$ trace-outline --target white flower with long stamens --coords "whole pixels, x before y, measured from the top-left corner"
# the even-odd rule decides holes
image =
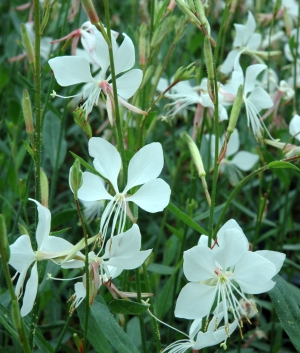
[[[274,287],[275,283],[272,279],[280,269],[285,258],[285,254],[271,251],[255,252],[249,251],[249,245],[246,237],[236,221],[230,220],[217,232],[217,241],[211,249],[207,246],[208,242],[208,237],[202,235],[198,245],[189,250],[184,252],[184,263],[183,268],[185,276],[190,282],[181,291],[177,300],[175,311],[175,316],[190,319],[197,319],[208,315],[212,308],[214,301],[217,300],[217,307],[216,316],[222,311],[224,315],[224,322],[226,328],[229,324],[228,311],[232,313],[234,320],[240,321],[242,316],[248,317],[239,302],[238,296],[246,300],[250,305],[254,305],[246,296],[246,294],[258,294],[268,291]]]
[[[270,96],[262,87],[257,85],[257,77],[261,72],[267,68],[267,66],[262,64],[257,64],[249,66],[246,71],[245,77],[242,69],[239,63],[240,53],[236,59],[231,79],[220,91],[224,97],[224,102],[233,103],[238,91],[240,85],[243,85],[243,99],[246,109],[248,127],[251,127],[255,137],[261,140],[262,138],[262,131],[264,128],[272,139],[264,123],[261,118],[260,114],[260,110],[269,108],[273,106],[273,102]]]
[[[247,21],[245,25],[238,24],[234,24],[236,31],[236,35],[233,44],[234,49],[229,52],[224,62],[221,66],[220,71],[225,74],[229,74],[233,69],[235,60],[240,53],[242,52],[250,54],[256,52],[259,47],[261,43],[262,37],[260,33],[254,33],[256,28],[256,23],[254,17],[250,11],[248,13],[248,17]]]
[[[84,91],[75,96],[82,96],[87,99],[82,106],[88,116],[92,110],[94,105],[98,102],[101,91],[107,96],[107,108],[108,114],[111,124],[113,124],[113,89],[111,81],[111,75],[106,76],[110,65],[108,47],[103,37],[100,32],[95,31],[96,43],[96,49],[95,54],[91,56],[93,60],[101,69],[99,73],[94,77],[92,76],[89,62],[85,57],[71,56],[67,56],[57,57],[49,60],[49,64],[59,85],[66,87],[76,84],[85,83]],[[131,39],[124,33],[124,40],[119,48],[113,36],[112,37],[112,44],[114,56],[115,74],[120,77],[116,78],[116,87],[118,94],[118,101],[127,108],[140,114],[147,114],[147,113],[133,106],[124,100],[130,98],[136,92],[142,81],[142,71],[139,69],[131,69],[135,62],[135,50]],[[62,98],[72,98],[66,97],[58,96]],[[125,72],[123,75],[119,76],[123,72]]]
[[[219,173],[228,173],[229,180],[232,185],[236,185],[242,175],[241,171],[248,171],[252,169],[254,165],[258,162],[259,158],[258,154],[251,153],[247,151],[239,151],[240,143],[239,138],[239,134],[236,128],[232,134],[231,133],[230,139],[227,145],[226,152],[224,157],[219,163]],[[215,157],[215,135],[211,135],[210,139],[211,147],[211,154],[213,161]],[[224,137],[222,137],[219,142],[219,153],[224,143]],[[209,139],[208,135],[205,136]]]
[[[135,223],[129,230],[124,233],[119,234],[108,240],[105,247],[105,252],[103,256],[99,256],[102,249],[96,255],[93,251],[89,253],[90,271],[90,289],[92,289],[90,296],[90,303],[91,305],[97,292],[103,282],[107,282],[116,277],[125,269],[129,270],[134,269],[142,265],[143,263],[150,254],[152,249],[140,251],[141,245],[141,236],[139,228]],[[86,294],[85,274],[83,277],[83,282],[77,282],[75,285],[75,289],[76,299],[74,303],[75,307],[79,306]]]
[[[27,282],[23,300],[23,304],[21,310],[21,316],[26,316],[32,309],[36,297],[38,286],[38,280],[37,261],[48,260],[52,260],[55,262],[55,258],[60,258],[68,254],[68,250],[72,250],[73,245],[64,239],[53,236],[49,236],[51,220],[51,212],[34,199],[28,199],[36,203],[38,209],[39,219],[36,231],[36,238],[38,247],[37,251],[33,251],[29,235],[22,235],[16,240],[14,244],[10,245],[10,257],[9,264],[20,274],[17,283],[15,290],[15,294],[19,298],[22,294],[25,277],[29,267],[33,264],[30,277]],[[67,268],[76,268],[84,266],[84,262],[77,260],[72,260],[63,264],[62,267]],[[83,256],[80,252],[76,252],[78,256]]]
[[[83,172],[83,183],[78,192],[78,198],[85,201],[109,200],[107,205],[102,214],[100,226],[100,231],[103,237],[106,236],[108,225],[113,213],[116,212],[113,218],[111,234],[113,236],[118,219],[119,223],[117,234],[121,233],[124,229],[126,218],[126,212],[130,211],[127,205],[127,201],[131,201],[146,211],[153,213],[161,211],[168,205],[170,197],[170,188],[168,184],[158,177],[162,170],[164,161],[162,148],[160,143],[152,143],[143,147],[132,158],[128,166],[128,180],[127,184],[122,192],[119,191],[117,180],[121,167],[121,158],[119,153],[115,147],[107,141],[101,138],[92,137],[89,141],[89,155],[94,158],[94,167],[101,175],[109,181],[114,191],[114,195],[112,195],[106,190],[102,180],[99,176],[88,172]],[[127,192],[140,185],[142,185],[134,194],[130,195]]]

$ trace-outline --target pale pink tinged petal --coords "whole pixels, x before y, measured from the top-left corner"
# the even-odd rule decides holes
[[[124,72],[130,69],[134,66],[135,60],[135,49],[132,40],[124,33],[123,32],[124,39],[122,43],[119,48],[118,48],[114,54],[115,72],[116,76],[117,75],[122,72]]]
[[[48,62],[50,66],[54,73],[55,78],[60,86],[68,86],[81,83],[95,83],[95,81],[91,75],[90,71],[90,67],[89,63],[85,58],[73,56],[63,56],[61,57],[57,57],[49,60]]]
[[[187,283],[183,288],[179,294],[176,304],[175,311],[175,316],[180,318],[191,319],[198,319],[208,315],[212,307],[215,297],[216,291],[216,287],[197,283]]]
[[[217,277],[214,272],[215,266],[215,259],[210,248],[203,246],[194,246],[194,247],[184,252],[183,256],[184,260],[183,268],[184,274],[188,281],[194,282],[198,282]]]
[[[244,43],[246,44],[246,43],[251,36],[253,35],[256,28],[256,23],[253,15],[249,10],[248,12],[248,16],[247,21],[245,25]]]
[[[142,81],[143,75],[142,71],[139,69],[134,69],[127,72],[120,77],[116,79],[117,91],[118,95],[125,99],[129,99],[136,92],[140,85]]]
[[[38,277],[37,264],[36,262],[32,268],[30,277],[27,282],[23,299],[23,303],[21,309],[21,316],[23,317],[25,316],[32,310],[36,296],[38,287]]]
[[[208,247],[208,241],[209,237],[205,235],[201,235],[199,239],[198,244],[200,246],[204,246]]]
[[[149,114],[147,112],[142,110],[142,109],[136,107],[124,100],[119,96],[118,95],[118,99],[119,103],[126,107],[128,109],[138,114],[147,115]]]
[[[201,331],[202,325],[202,318],[198,319],[197,319],[193,321],[189,330],[189,335],[190,339],[194,339],[195,335],[199,332],[200,329]]]
[[[271,107],[273,106],[273,102],[269,94],[261,87],[256,87],[251,93],[248,98],[249,101],[251,101],[257,110],[258,112],[262,109],[266,109]]]
[[[257,254],[265,258],[270,261],[274,264],[276,269],[276,273],[278,273],[280,270],[285,260],[286,256],[284,253],[274,251],[264,250],[259,250],[261,251],[256,251],[255,254]]]
[[[244,171],[248,171],[251,170],[258,161],[259,160],[259,156],[256,154],[251,153],[246,151],[241,151],[237,153],[230,162],[231,163],[237,166],[240,170]]]
[[[162,147],[160,143],[155,142],[145,146],[138,151],[132,158],[128,166],[128,182],[124,190],[124,194],[130,189],[135,186],[147,183],[147,182],[157,178],[161,172],[164,164],[163,153]]]
[[[94,165],[97,171],[111,182],[117,194],[119,192],[117,183],[117,179],[121,168],[121,158],[119,153],[115,147],[110,143],[102,138],[96,137],[92,137],[89,141],[89,152],[90,156],[95,158]]]
[[[224,236],[221,238],[219,243],[220,247],[216,248],[213,252],[216,260],[221,266],[223,271],[227,270],[236,264],[243,254],[247,253],[249,248],[248,241],[246,237],[243,232],[236,228],[232,228],[224,231]]]
[[[146,211],[152,213],[163,211],[163,210],[169,203],[171,190],[169,186],[166,182],[159,178],[154,180],[150,181],[145,184],[134,194],[126,199],[127,201],[131,201],[135,203],[140,207]]]
[[[232,274],[231,279],[236,281],[246,293],[258,294],[264,292],[264,285],[272,279],[276,273],[276,267],[272,262],[257,254],[249,251],[245,252],[240,259],[236,264],[233,275]],[[250,288],[253,288],[254,292],[249,292]]]
[[[261,72],[267,68],[267,66],[263,64],[254,64],[256,65],[252,65],[247,68],[245,76],[244,95],[246,96],[249,92],[253,91],[253,90],[256,85],[256,81],[257,77]]]
[[[110,258],[108,261],[104,260],[106,264],[112,266],[124,269],[133,269],[138,267],[142,265],[146,259],[150,254],[152,250],[153,249],[148,249],[150,250],[140,251],[136,252],[133,257],[120,257]]]
[[[227,56],[225,60],[221,66],[220,68],[220,72],[221,72],[228,75],[232,71],[234,67],[234,63],[237,56],[240,51],[240,50],[235,49],[231,51],[230,51]]]
[[[261,43],[262,39],[262,37],[260,33],[254,33],[250,38],[247,44],[247,48],[254,51],[258,49]]]
[[[295,114],[291,121],[290,122],[289,127],[289,131],[292,136],[295,136],[296,139],[300,140],[300,116],[296,114]]]
[[[112,103],[113,104],[109,95],[107,95],[106,100],[106,106],[108,117],[109,122],[112,127],[114,126],[114,120],[113,111],[113,107]]]
[[[84,172],[82,176],[83,178],[83,182],[81,187],[79,188],[78,193],[78,197],[80,200],[89,201],[107,200],[111,200],[113,198],[106,190],[103,183],[103,179],[96,175],[89,172]]]
[[[231,134],[230,139],[227,145],[227,150],[225,156],[227,157],[231,156],[236,153],[239,149],[240,145],[239,136],[238,130],[236,129],[233,130],[235,131]]]
[[[97,30],[95,31],[96,43],[96,51],[95,49],[96,54],[94,58],[95,59],[97,60],[97,64],[101,67],[102,71],[101,72],[104,76],[107,70],[110,65],[109,54],[108,46],[106,42],[101,33]]]
[[[220,228],[217,234],[218,245],[223,246],[223,241],[225,234],[224,232],[229,229],[236,229],[243,233],[243,231],[242,229],[234,219],[230,219]]]
[[[33,250],[31,245],[30,238],[28,235],[22,235],[11,245],[10,246],[10,255],[9,264],[16,269],[16,271],[20,272],[20,273],[26,268],[27,270],[30,265],[35,259],[35,254]]]
[[[244,41],[245,33],[245,26],[240,24],[234,24],[234,25],[236,32],[235,38],[233,42],[233,47],[241,47],[245,45]]]
[[[105,249],[105,254],[101,257],[104,259],[115,257],[130,257],[140,250],[141,244],[141,234],[138,225],[134,224],[131,228],[124,233],[119,234],[113,237],[107,241]]]
[[[48,208],[47,208],[43,206],[37,201],[33,199],[30,198],[28,199],[36,203],[38,211],[38,223],[36,231],[36,236],[38,247],[38,249],[40,249],[44,240],[46,240],[50,232],[51,222],[51,214]]]

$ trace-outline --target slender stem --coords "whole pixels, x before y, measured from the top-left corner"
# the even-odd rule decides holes
[[[88,244],[88,235],[83,218],[78,200],[75,199],[76,208],[79,216],[84,235],[85,243],[85,265],[86,285],[86,302],[85,300],[86,308],[85,316],[84,331],[84,341],[83,343],[84,349],[86,352],[87,339],[88,323],[90,307],[89,297],[90,283],[89,285],[90,280],[89,275],[89,260],[88,255],[89,251]]]
[[[256,170],[250,174],[241,181],[239,183],[232,192],[227,200],[225,205],[222,210],[221,214],[217,222],[215,229],[218,229],[230,203],[240,189],[253,177],[257,175],[262,172],[267,171],[265,170],[269,169],[268,165],[266,165]]]
[[[151,42],[154,30],[154,22],[155,18],[154,20],[155,10],[155,0],[151,0],[151,11],[150,28],[150,38],[149,42]]]
[[[145,326],[144,322],[143,315],[140,315],[139,318],[140,329],[141,333],[142,347],[142,352],[145,353],[147,352],[146,343],[146,335]],[[141,302],[141,286],[139,269],[138,267],[135,271],[136,283],[137,296],[137,300],[140,304]]]
[[[231,4],[231,1],[226,1],[226,3],[225,10],[224,10],[221,22],[220,29],[218,34],[217,43],[214,52],[214,61],[216,66],[217,66],[217,62],[219,50],[221,46],[221,40],[223,40],[225,36],[223,36],[224,29],[226,25],[226,22]]]
[[[63,339],[67,329],[68,328],[71,317],[71,315],[68,315],[68,316],[62,331],[58,339],[58,341],[54,350],[54,353],[58,352],[60,345]]]
[[[125,154],[123,135],[119,109],[117,92],[116,79],[115,69],[114,62],[111,38],[110,17],[108,0],[104,0],[105,14],[107,31],[109,55],[110,62],[111,76],[112,83],[113,89],[114,101],[115,109],[116,117],[115,115],[116,123],[116,127],[118,142],[119,147],[122,160],[123,167],[124,173],[124,183],[127,184],[127,174],[128,166]]]

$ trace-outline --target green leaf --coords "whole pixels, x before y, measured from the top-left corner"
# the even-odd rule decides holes
[[[66,232],[71,229],[72,229],[72,227],[68,227],[66,228],[65,228],[61,230],[53,232],[50,232],[50,234],[51,236],[56,235],[58,235]]]
[[[29,154],[31,155],[33,159],[35,159],[35,155],[34,152],[30,146],[27,141],[23,140],[24,145]]]
[[[300,169],[294,165],[288,162],[278,161],[274,161],[268,164],[268,166],[269,169],[275,169],[280,168],[289,169],[293,169],[299,171],[300,171]]]
[[[300,321],[300,310],[287,284],[281,276],[277,275],[273,278],[276,282],[276,285],[274,287],[269,293],[277,315],[283,328],[288,335],[292,343],[298,352],[300,352],[300,337],[299,333]]]
[[[147,267],[147,271],[156,273],[157,274],[166,275],[170,275],[174,273],[175,272],[175,268],[170,266],[154,263],[152,263]]]
[[[173,204],[170,202],[168,206],[167,206],[170,211],[175,215],[182,221],[190,227],[197,231],[201,234],[207,235],[208,233],[200,226],[186,214],[180,210]]]
[[[49,111],[46,115],[44,120],[43,129],[44,150],[50,161],[50,163],[53,169],[61,167],[64,161],[66,155],[67,147],[67,143],[64,137],[65,136],[61,136],[61,142],[59,143],[60,132],[61,128],[61,123],[53,113]]]
[[[90,309],[90,314],[88,324],[88,330],[87,335],[88,339],[91,343],[96,351],[100,353],[107,352],[107,353],[112,352],[106,340],[107,339],[117,352],[124,353],[139,353],[137,349],[128,336],[116,321],[114,317],[106,306],[96,301],[95,301]],[[80,318],[81,326],[84,327],[84,312],[85,305],[81,305],[77,310]]]
[[[128,315],[139,315],[146,311],[148,309],[148,305],[143,304],[135,302],[128,300],[121,299],[119,300],[112,300],[108,305],[110,310],[115,313],[119,314]]]

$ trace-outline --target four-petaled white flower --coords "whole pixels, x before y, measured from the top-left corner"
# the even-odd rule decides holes
[[[107,241],[104,254],[100,257],[93,252],[89,253],[90,270],[91,276],[90,281],[92,281],[90,288],[92,290],[90,294],[90,303],[92,303],[97,292],[103,282],[106,282],[116,277],[125,269],[134,269],[142,265],[143,263],[150,254],[152,249],[140,251],[141,245],[141,234],[138,225],[134,224],[129,230],[124,233],[118,234]],[[83,277],[83,282],[77,282],[75,285],[75,292],[76,298],[74,304],[75,307],[79,306],[82,301],[86,296],[85,275]]]
[[[240,85],[243,85],[243,100],[246,108],[247,118],[247,123],[248,127],[251,127],[255,137],[261,140],[262,138],[262,131],[264,127],[269,136],[271,137],[261,118],[259,113],[263,109],[269,108],[273,106],[273,102],[270,96],[261,86],[257,86],[257,77],[261,72],[267,68],[267,66],[262,64],[257,64],[249,66],[246,71],[245,77],[242,69],[239,63],[240,54],[238,54],[235,63],[230,82],[225,85],[220,91],[224,96],[224,102],[233,103]]]
[[[37,261],[48,260],[53,260],[55,263],[55,259],[66,255],[68,251],[73,249],[73,245],[64,239],[53,236],[49,236],[51,221],[51,212],[34,199],[28,199],[36,203],[39,215],[39,219],[36,231],[36,238],[38,247],[37,251],[33,251],[31,244],[29,235],[21,235],[10,247],[10,257],[9,264],[20,274],[15,289],[15,293],[18,298],[22,295],[24,281],[27,272],[30,266],[33,264],[30,277],[27,282],[23,300],[23,304],[21,310],[21,316],[26,316],[32,309],[36,297],[38,286],[38,280]],[[67,268],[71,267],[76,268],[81,267],[85,264],[79,260],[72,260],[63,264],[62,267]],[[77,256],[83,256],[79,251]]]
[[[85,201],[109,200],[107,205],[102,214],[100,226],[100,231],[105,238],[110,219],[114,211],[111,235],[114,235],[114,229],[119,218],[118,234],[124,230],[126,218],[126,211],[129,211],[126,202],[131,201],[146,211],[153,213],[161,211],[168,205],[170,197],[170,188],[168,184],[158,177],[162,170],[163,166],[163,151],[160,143],[152,143],[141,148],[132,158],[128,167],[128,180],[127,184],[122,192],[119,191],[117,180],[121,166],[121,158],[119,153],[115,147],[107,141],[101,138],[92,137],[89,141],[89,153],[94,159],[94,167],[100,174],[110,182],[114,190],[114,195],[109,194],[104,185],[102,180],[98,175],[87,172],[83,172],[83,183],[78,192],[78,198]],[[129,195],[129,191],[139,185],[143,185],[133,194]]]
[[[250,305],[254,305],[244,294],[258,294],[268,291],[274,287],[275,283],[272,279],[279,271],[285,258],[285,254],[272,251],[259,251],[253,252],[249,251],[249,246],[248,241],[242,230],[235,220],[230,220],[218,231],[217,238],[217,242],[211,250],[207,245],[208,241],[208,237],[201,235],[198,245],[184,252],[184,263],[183,268],[185,276],[190,282],[181,291],[177,300],[175,311],[175,316],[190,319],[196,319],[201,318],[209,314],[215,300],[217,300],[217,309],[216,316],[223,310],[225,327],[229,325],[228,311],[231,312],[235,320],[239,321],[243,315],[247,314],[243,309],[236,296],[237,295],[246,300]]]
[[[236,128],[231,135],[229,140],[224,158],[220,161],[219,166],[219,173],[228,173],[229,180],[232,185],[236,185],[239,181],[241,174],[240,170],[244,171],[248,171],[252,169],[259,159],[259,155],[245,151],[239,151],[240,143],[239,138],[239,134]],[[211,154],[213,161],[215,157],[215,135],[211,135]],[[224,143],[224,137],[222,137],[219,142],[219,149],[220,151]],[[228,158],[233,156],[233,158],[231,159]],[[208,135],[205,136],[209,139]]]
[[[254,33],[256,28],[256,23],[254,17],[250,11],[248,13],[248,17],[247,21],[245,25],[238,24],[234,24],[236,31],[236,35],[233,44],[234,49],[229,52],[224,62],[220,67],[220,71],[225,74],[229,74],[233,69],[235,60],[238,55],[242,52],[251,54],[251,52],[255,52],[259,47],[261,43],[262,37],[260,33]]]
[[[95,53],[89,53],[93,62],[101,68],[100,72],[94,77],[92,76],[89,62],[86,58],[77,56],[67,56],[57,57],[49,60],[49,64],[59,85],[66,87],[76,84],[85,83],[84,90],[76,96],[81,96],[86,100],[82,107],[88,116],[92,110],[94,105],[98,102],[101,91],[107,96],[107,109],[110,122],[113,124],[113,88],[111,82],[111,75],[107,76],[107,72],[110,66],[108,46],[100,32],[95,30],[94,34],[96,39],[96,44]],[[139,69],[132,69],[135,62],[135,51],[134,46],[130,38],[124,33],[124,40],[119,48],[113,36],[112,37],[112,43],[115,71],[116,75],[126,72],[116,79],[116,83],[118,95],[118,101],[126,107],[141,114],[146,114],[143,111],[133,106],[124,100],[130,98],[136,92],[142,81],[142,71]],[[66,97],[59,96],[63,98],[70,98]]]

